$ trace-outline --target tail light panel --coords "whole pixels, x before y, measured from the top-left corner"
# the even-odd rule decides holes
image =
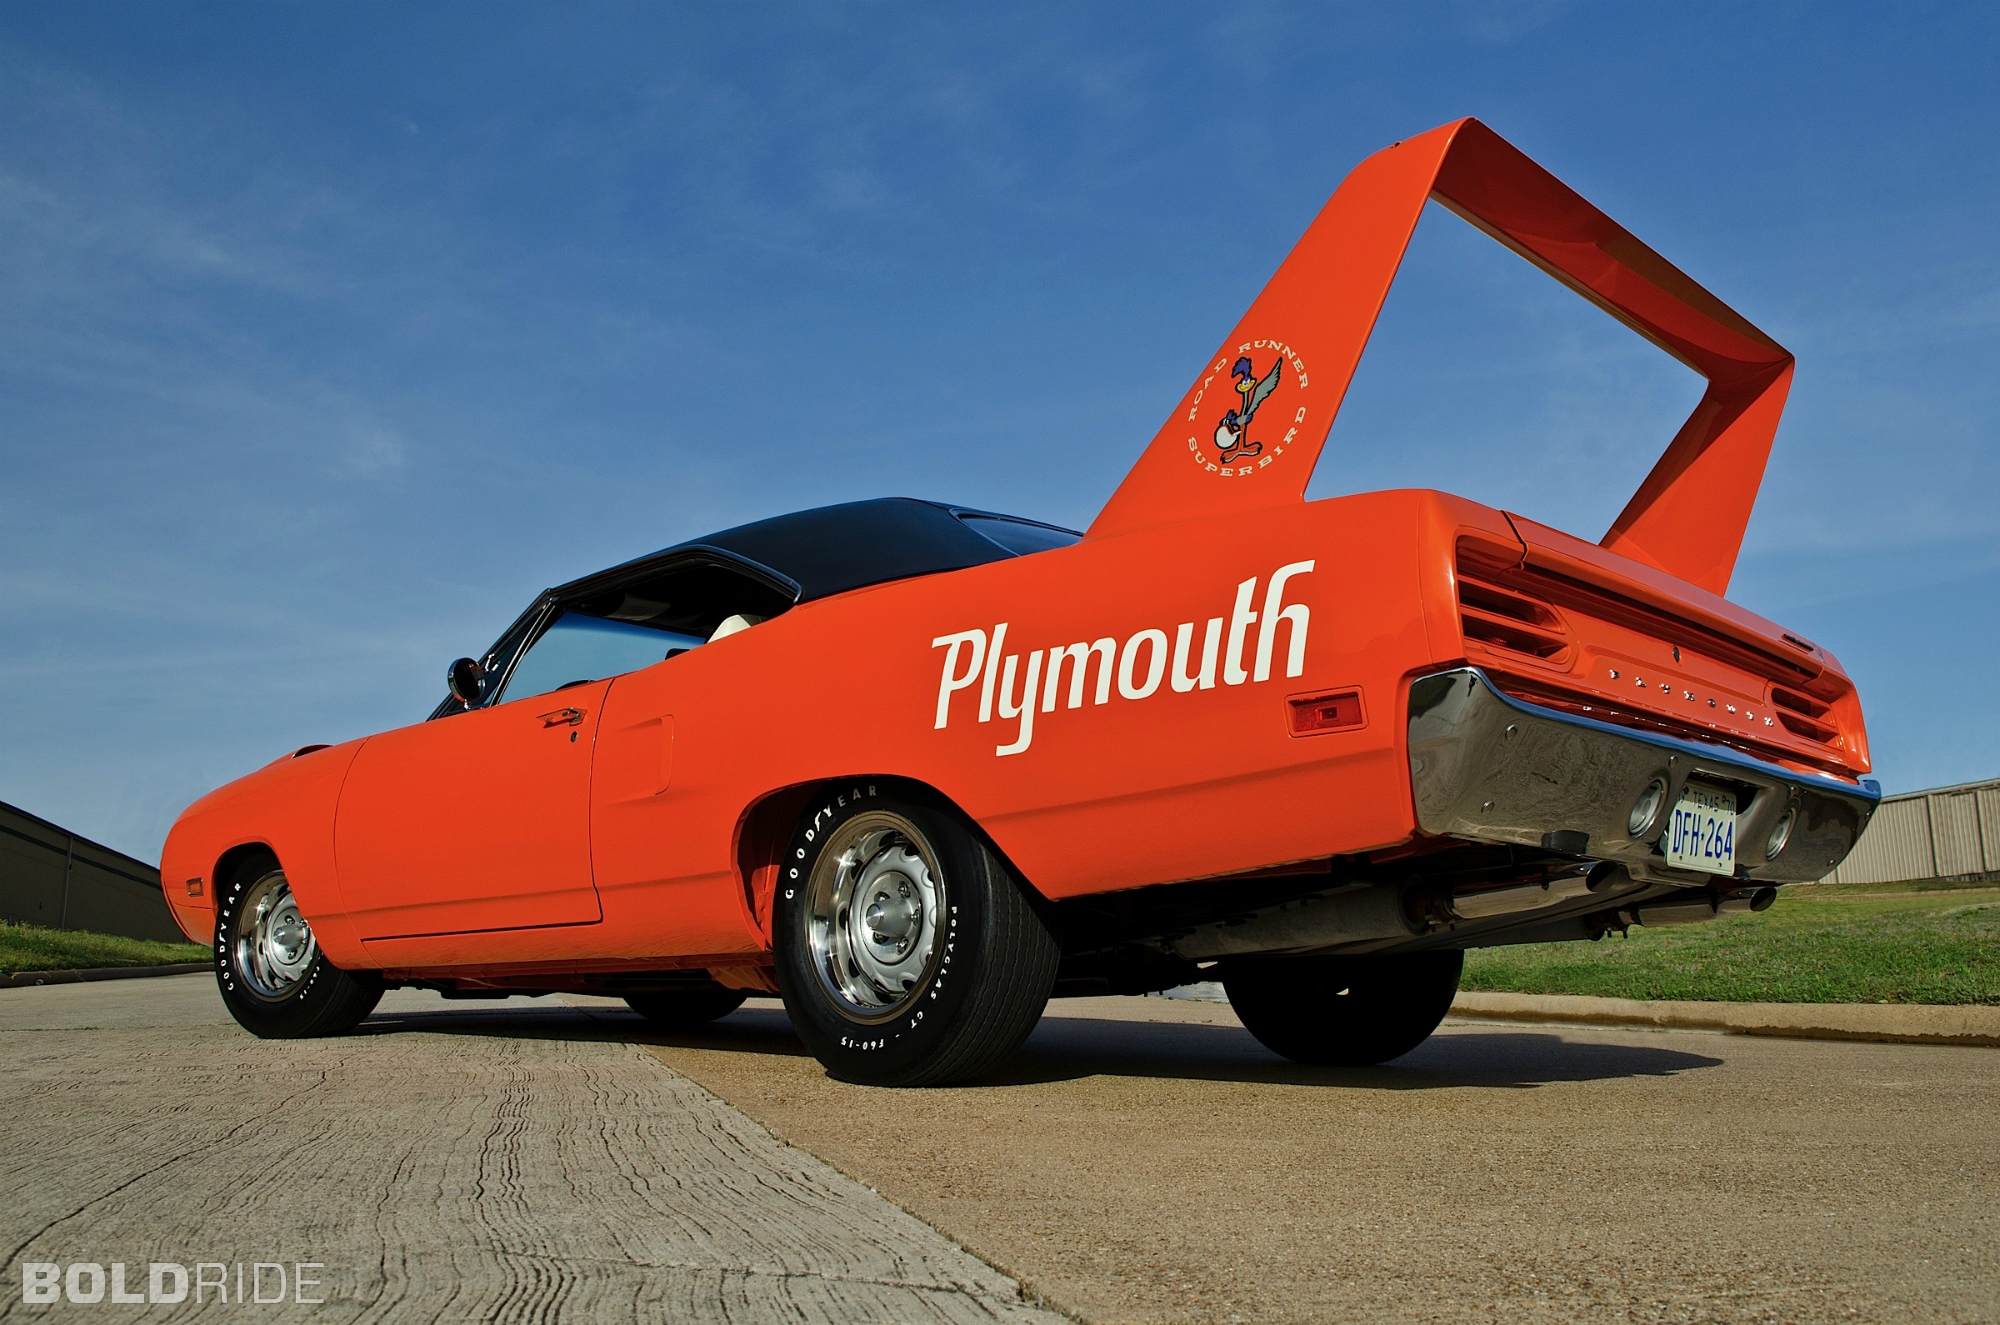
[[[1593,584],[1530,560],[1525,546],[1461,524],[1452,542],[1456,615],[1466,657],[1487,669],[1496,684],[1525,699],[1618,724],[1724,744],[1834,772],[1867,771],[1865,747],[1846,733],[1860,723],[1850,681],[1822,664],[1812,642],[1786,633],[1761,648],[1674,613],[1640,593],[1620,594],[1606,574]]]
[[[1565,670],[1575,659],[1577,644],[1575,634],[1552,603],[1504,582],[1518,561],[1518,554],[1463,537],[1457,545],[1456,577],[1460,624],[1466,639],[1506,655]]]

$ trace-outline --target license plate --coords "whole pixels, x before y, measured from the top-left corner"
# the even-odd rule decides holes
[[[1690,783],[1674,807],[1661,846],[1669,866],[1720,875],[1734,875],[1734,839],[1736,823],[1736,799],[1734,793]]]

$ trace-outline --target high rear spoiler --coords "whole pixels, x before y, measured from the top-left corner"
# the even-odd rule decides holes
[[[1369,156],[1342,182],[1089,528],[1090,538],[1197,516],[1258,509],[1303,500],[1307,484],[1426,201],[1435,199],[1706,377],[1706,393],[1604,538],[1601,546],[1721,596],[1727,589],[1791,382],[1790,353],[1479,121],[1464,118]]]

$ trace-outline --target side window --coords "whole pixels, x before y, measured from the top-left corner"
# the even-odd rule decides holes
[[[579,681],[600,680],[654,665],[672,656],[756,626],[793,605],[790,596],[732,568],[705,560],[637,576],[601,590],[592,590],[563,605],[558,615],[526,649],[494,703],[545,694]]]
[[[649,626],[589,616],[575,611],[565,611],[544,631],[517,664],[501,697],[502,702],[546,693],[578,681],[597,680],[641,669],[704,642],[699,638]]]

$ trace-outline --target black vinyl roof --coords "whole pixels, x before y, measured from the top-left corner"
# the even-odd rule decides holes
[[[882,498],[823,507],[749,523],[679,544],[626,564],[631,567],[675,553],[717,550],[755,563],[797,583],[801,603],[878,583],[1010,559],[1019,553],[979,532],[965,517],[981,522],[1000,520],[1074,538],[1074,532],[1033,521],[911,498]]]
[[[673,629],[713,629],[716,604],[726,602],[728,611],[744,611],[741,577],[760,583],[771,601],[751,604],[758,615],[777,614],[794,602],[805,602],[880,583],[976,566],[1075,543],[1082,535],[1044,522],[917,499],[883,498],[823,507],[746,524],[679,544],[544,591],[487,652],[488,666],[503,668],[559,605],[575,606],[592,615],[594,606],[613,605],[601,614],[624,620],[615,607],[627,604],[627,590],[656,573],[677,572],[676,603],[646,604],[692,617]],[[703,564],[738,578],[721,597],[680,572]],[[430,715],[434,719],[466,710],[449,695]]]

